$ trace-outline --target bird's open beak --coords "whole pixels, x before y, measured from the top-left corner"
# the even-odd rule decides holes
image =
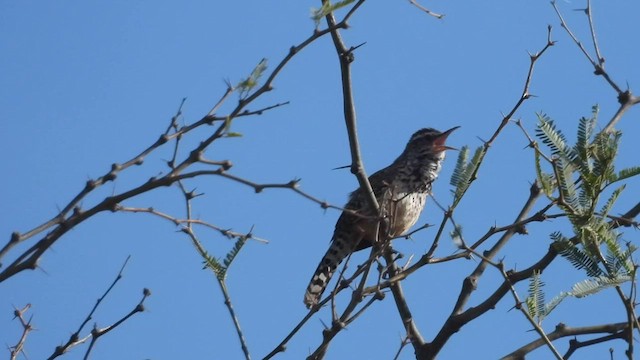
[[[451,150],[458,150],[457,148],[451,147],[446,145],[445,143],[449,135],[454,131],[460,127],[461,126],[456,126],[438,135],[434,142],[434,147],[440,151]]]

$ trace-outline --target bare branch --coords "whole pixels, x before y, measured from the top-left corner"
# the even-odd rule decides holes
[[[501,131],[506,126],[523,103],[532,96],[529,91],[536,63],[549,48],[555,44],[555,41],[551,40],[552,27],[548,25],[547,32],[547,42],[542,49],[534,54],[529,54],[530,59],[530,63],[523,89],[523,90],[519,99],[508,114],[504,118],[490,139],[485,144],[485,148],[489,148]]]
[[[10,360],[16,360],[20,354],[25,355],[25,359],[27,357],[24,350],[24,347],[26,343],[27,337],[32,330],[34,329],[31,323],[33,317],[31,316],[27,321],[24,315],[30,308],[32,304],[26,304],[22,309],[14,308],[14,318],[17,318],[19,320],[23,330],[21,336],[16,345],[9,347],[10,355]]]
[[[124,270],[131,256],[128,256],[125,260],[114,280],[105,291],[97,300],[95,304],[78,328],[69,338],[65,344],[56,347],[54,351],[48,358],[50,360],[57,358],[75,347],[85,342],[90,338],[92,339],[85,358],[87,357],[98,337],[102,336],[125,321],[135,313],[143,311],[142,302],[150,295],[150,291],[144,288],[142,301],[127,315],[112,325],[102,330],[98,330],[94,327],[90,334],[83,338],[80,337],[80,334],[88,322],[92,319],[94,314],[100,305],[123,276]]]
[[[144,289],[142,298],[136,306],[127,314],[113,324],[103,328],[98,328],[95,324],[91,334],[91,341],[85,354],[84,360],[88,359],[91,352],[97,342],[99,338],[105,335],[116,328],[122,324],[135,314],[144,311],[144,302],[151,294],[148,289]]]
[[[617,94],[617,99],[620,106],[612,118],[602,131],[607,133],[612,131],[615,126],[619,121],[627,110],[640,102],[640,97],[634,96],[629,89],[623,91],[611,77],[604,67],[605,60],[600,51],[594,27],[591,1],[587,0],[587,6],[584,11],[587,16],[591,36],[593,43],[594,49],[596,53],[597,61],[591,56],[584,46],[573,33],[567,24],[558,7],[555,0],[553,0],[551,3],[561,23],[561,27],[565,29],[568,34],[594,68],[594,74],[598,76],[602,76],[606,81],[614,90]]]
[[[422,11],[429,15],[434,17],[438,19],[441,19],[446,15],[442,14],[436,13],[428,9],[420,4],[415,0],[409,0],[410,3]]]
[[[136,213],[147,213],[169,221],[176,225],[195,224],[217,231],[226,238],[243,238],[252,239],[262,243],[269,243],[268,240],[253,236],[253,234],[236,232],[229,229],[222,228],[205,221],[197,219],[183,219],[177,218],[162,212],[158,211],[151,207],[147,208],[126,207],[119,205],[116,206],[116,211]]]
[[[587,6],[585,10],[585,14],[587,15],[588,19],[592,40],[598,63],[601,67],[604,65],[605,60],[603,56],[601,55],[594,26],[593,18],[592,13],[591,0],[587,0]]]
[[[483,261],[476,268],[463,282],[463,285],[457,301],[451,314],[459,314],[463,309],[467,303],[471,295],[476,288],[478,279],[482,276],[489,262]],[[529,196],[517,217],[514,223],[519,223],[526,219],[528,213],[530,212],[542,192],[535,181],[531,186]],[[507,231],[503,235],[490,250],[484,252],[484,257],[491,259],[498,254],[498,253],[517,232],[516,227],[512,227]]]
[[[625,330],[628,326],[628,322],[617,323],[582,327],[571,327],[561,323],[557,325],[554,331],[547,334],[547,338],[551,341],[566,337],[573,337],[581,335],[596,334],[613,334],[600,338],[595,342],[589,341],[590,345],[601,342],[624,337]],[[502,360],[514,360],[521,359],[526,355],[536,349],[545,344],[545,340],[541,339],[537,339],[521,347],[515,351],[503,357]],[[581,343],[576,340],[570,340],[570,351],[563,358],[568,358],[574,351],[581,347],[587,345],[577,345]]]
[[[416,355],[424,347],[425,341],[420,332],[417,325],[414,320],[410,309],[407,303],[400,281],[390,282],[390,288],[392,293],[400,316],[406,331],[407,336],[410,340],[412,345],[416,351]],[[384,257],[387,264],[389,276],[391,278],[398,274],[400,271],[395,263],[395,259],[393,257],[390,245],[385,252]]]
[[[224,280],[219,279],[218,283],[219,283],[222,292],[225,300],[224,302],[227,307],[235,327],[238,336],[240,340],[242,350],[246,360],[250,360],[251,358],[245,337],[240,325],[238,318],[232,305],[231,299],[227,288],[226,283]]]

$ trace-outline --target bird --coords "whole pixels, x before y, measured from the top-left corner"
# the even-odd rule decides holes
[[[336,223],[330,246],[315,271],[304,295],[304,303],[309,309],[317,304],[339,264],[352,253],[390,240],[407,232],[417,221],[425,205],[426,198],[431,192],[432,184],[439,175],[445,155],[445,150],[456,149],[445,144],[449,135],[460,126],[457,126],[443,132],[430,128],[420,129],[412,135],[403,152],[388,166],[376,172],[368,178],[380,209],[377,214],[370,204],[367,195],[361,187],[351,193],[342,213]]]

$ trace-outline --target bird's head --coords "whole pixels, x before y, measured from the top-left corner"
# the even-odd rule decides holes
[[[419,130],[413,134],[407,145],[407,150],[412,152],[421,153],[433,153],[435,154],[443,152],[446,150],[455,150],[457,149],[446,145],[446,141],[449,135],[454,131],[459,128],[459,125],[448,130],[441,132],[432,128],[426,128]]]

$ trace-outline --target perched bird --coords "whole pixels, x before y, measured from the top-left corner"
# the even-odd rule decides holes
[[[317,304],[335,271],[344,258],[355,251],[361,250],[403,234],[416,223],[425,205],[426,197],[430,193],[433,181],[437,178],[447,149],[454,149],[445,145],[447,138],[458,126],[443,132],[430,128],[421,129],[412,135],[401,155],[389,166],[378,171],[368,178],[380,208],[380,214],[383,220],[379,221],[375,212],[368,203],[366,193],[360,188],[352,192],[345,207],[348,211],[343,211],[336,224],[330,247],[320,262],[307,288],[304,298],[305,305],[309,308]]]

